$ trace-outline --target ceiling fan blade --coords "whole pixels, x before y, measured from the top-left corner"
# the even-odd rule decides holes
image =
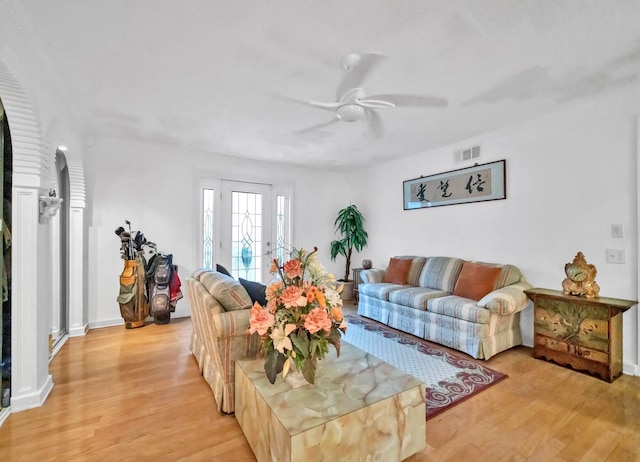
[[[314,107],[320,108],[323,109],[333,111],[339,107],[341,103],[337,102],[323,102],[311,101],[307,103]]]
[[[373,110],[367,110],[366,112],[367,116],[367,120],[368,126],[374,138],[378,139],[382,137],[384,132],[382,120],[379,114]]]
[[[380,100],[387,101],[394,104],[395,106],[404,107],[446,107],[449,101],[445,98],[422,95],[387,94],[380,94],[378,95],[372,95],[367,97],[367,99]]]
[[[338,118],[333,118],[333,119],[327,122],[322,123],[318,124],[302,129],[294,131],[293,133],[298,135],[310,132],[333,124],[340,121],[339,120]]]
[[[314,101],[302,100],[286,96],[285,95],[271,94],[273,98],[295,104],[302,105],[306,107],[312,106],[328,110],[333,112],[340,104],[336,102],[318,102]]]
[[[348,68],[346,73],[339,85],[336,92],[336,99],[340,100],[345,93],[350,90],[361,86],[361,84],[368,75],[385,57],[383,55],[372,53],[362,53],[357,55],[358,59],[353,63],[352,67]]]
[[[393,108],[397,106],[391,102],[380,100],[376,100],[367,98],[363,99],[357,101],[357,103],[366,108],[376,109],[383,108]]]

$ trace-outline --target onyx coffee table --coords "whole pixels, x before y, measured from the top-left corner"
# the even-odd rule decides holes
[[[319,362],[315,383],[294,389],[279,376],[272,385],[265,376],[263,359],[235,361],[235,416],[258,461],[332,461],[366,460],[399,461],[425,449],[426,417],[425,386],[423,382],[356,347],[343,341],[341,345],[341,354],[338,359],[333,348],[324,360]]]

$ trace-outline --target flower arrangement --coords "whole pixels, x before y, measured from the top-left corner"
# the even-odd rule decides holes
[[[250,325],[250,333],[258,332],[262,339],[261,349],[265,357],[265,370],[268,380],[273,384],[277,376],[281,371],[284,378],[292,368],[300,371],[308,382],[313,384],[315,380],[317,361],[323,359],[329,351],[329,344],[333,344],[339,357],[341,333],[346,332],[347,326],[342,313],[341,286],[337,288],[334,276],[327,273],[317,259],[317,247],[311,251],[293,248],[290,259],[281,266],[275,258],[271,265],[271,272],[278,278],[266,288],[266,308],[256,302],[251,310]]]

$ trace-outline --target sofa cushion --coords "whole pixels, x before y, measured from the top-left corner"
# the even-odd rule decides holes
[[[501,264],[490,263],[480,262],[476,262],[483,265],[501,268],[501,272],[497,282],[496,281],[495,289],[499,289],[519,282],[522,276],[521,272],[516,266],[508,264],[503,265]]]
[[[412,261],[413,260],[407,259],[390,258],[388,267],[387,268],[383,280],[384,283],[388,283],[399,284],[403,285],[407,283],[407,279],[411,265]]]
[[[225,311],[230,311],[250,308],[252,305],[251,299],[246,290],[241,284],[230,277],[214,271],[207,271],[199,274],[199,280],[210,294],[220,303]]]
[[[415,287],[419,285],[419,278],[422,270],[427,259],[426,257],[410,256],[397,256],[394,258],[401,259],[408,259],[412,260],[412,261],[407,278],[407,284]]]
[[[388,295],[390,302],[398,305],[407,306],[418,310],[425,311],[427,310],[427,303],[429,299],[450,295],[450,293],[434,289],[418,287],[411,287],[392,291]]]
[[[486,324],[490,322],[491,314],[489,310],[476,305],[476,301],[466,298],[454,295],[442,297],[428,300],[428,305],[427,309],[429,312],[441,314],[454,318],[470,321],[474,323]]]
[[[389,293],[393,291],[405,288],[406,286],[397,284],[385,283],[376,283],[374,284],[363,284],[359,285],[359,294],[386,301],[388,301],[389,297]]]
[[[419,279],[419,286],[422,287],[442,290],[450,293],[453,292],[458,276],[462,268],[464,260],[458,258],[446,257],[428,257]]]
[[[498,289],[514,284],[518,283],[521,279],[522,275],[518,267],[508,264],[502,267],[502,271],[498,280],[496,284],[495,288]]]
[[[499,267],[470,262],[465,262],[458,278],[453,294],[462,297],[478,301],[494,289],[503,269]]]
[[[216,264],[216,271],[221,273],[230,277],[233,277],[229,271],[223,266],[219,264]]]
[[[266,306],[266,286],[258,282],[253,281],[249,281],[239,277],[240,284],[244,287],[248,294],[252,302],[252,304],[256,302],[262,306]]]

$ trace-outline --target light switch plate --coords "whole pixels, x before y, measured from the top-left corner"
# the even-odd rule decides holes
[[[624,249],[606,249],[606,259],[607,263],[622,264],[626,264],[626,257]]]
[[[612,237],[616,238],[620,238],[624,237],[624,229],[623,224],[613,224],[612,227]]]

